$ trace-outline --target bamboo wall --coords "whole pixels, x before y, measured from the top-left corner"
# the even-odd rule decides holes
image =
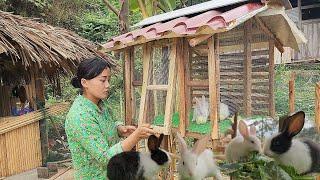
[[[71,104],[65,103],[59,103],[61,104],[56,104],[47,108],[28,113],[24,115],[18,116],[12,116],[4,117],[0,118],[0,178],[23,172],[37,167],[41,166],[42,162],[42,157],[40,135],[39,124],[39,120],[41,120],[48,116],[60,114],[68,110]]]
[[[39,129],[39,125],[38,121],[31,124],[21,127],[0,135],[0,177],[4,177],[19,173],[41,166],[41,150]]]

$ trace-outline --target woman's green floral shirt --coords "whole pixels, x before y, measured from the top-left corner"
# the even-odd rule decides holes
[[[106,179],[106,168],[108,160],[113,156],[123,151],[117,132],[117,126],[120,123],[116,123],[109,119],[109,116],[106,110],[100,110],[96,104],[82,96],[77,96],[68,113],[65,124],[65,128],[72,157],[74,167],[76,171],[75,176],[76,179]]]

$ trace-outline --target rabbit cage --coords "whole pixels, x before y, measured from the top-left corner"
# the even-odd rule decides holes
[[[283,46],[289,46],[295,48],[299,38],[296,34],[300,31],[281,13],[272,14],[273,7],[268,0],[264,3],[230,3],[218,8],[213,5],[212,9],[201,13],[193,14],[190,9],[189,14],[181,14],[171,18],[169,13],[152,17],[138,24],[144,27],[111,39],[110,41],[103,45],[105,51],[117,51],[123,54],[124,60],[125,98],[125,118],[126,124],[139,124],[147,122],[153,124],[157,131],[169,135],[174,131],[179,131],[182,135],[197,138],[204,134],[211,133],[212,140],[219,140],[220,134],[224,133],[233,124],[230,118],[220,119],[223,106],[228,106],[230,115],[237,111],[240,115],[248,117],[256,115],[275,117],[274,84],[274,69],[275,55],[277,51],[283,52]],[[197,100],[208,103],[209,120],[199,123],[193,120],[194,107]],[[284,37],[280,34],[286,32],[289,36]],[[282,28],[280,33],[279,25],[287,28]],[[186,8],[198,8],[190,6]]]

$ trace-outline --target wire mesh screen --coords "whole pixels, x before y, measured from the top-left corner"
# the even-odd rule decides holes
[[[140,85],[142,83],[143,73],[143,56],[142,52],[143,54],[142,46],[135,46],[134,49],[134,53],[133,72],[134,70],[133,75],[133,81],[135,82],[139,82]]]
[[[170,50],[171,46],[164,46],[160,47],[157,47],[153,48],[152,54],[152,58],[150,66],[152,66],[152,70],[150,75],[149,84],[154,85],[163,85],[168,84],[169,63]]]
[[[149,73],[146,97],[146,106],[145,110],[146,116],[146,122],[153,124],[153,125],[164,126],[165,120],[166,107],[167,91],[169,87],[165,85],[168,85],[169,69],[170,59],[172,51],[172,46],[171,42],[165,41],[160,41],[154,45],[151,52],[151,56]],[[175,99],[173,97],[173,102]]]

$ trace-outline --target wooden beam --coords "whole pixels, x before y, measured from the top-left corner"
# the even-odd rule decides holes
[[[220,34],[215,34],[214,39],[215,50],[215,55],[216,71],[215,75],[216,81],[216,88],[217,106],[217,122],[216,120],[218,136],[219,139],[219,128],[218,123],[220,115],[220,79],[221,81],[220,77],[221,73],[220,66]],[[213,142],[215,142],[214,140]]]
[[[208,80],[194,81],[195,80],[187,82],[187,86],[196,87],[208,87],[209,85],[209,81]]]
[[[320,133],[320,83],[319,81],[316,85],[315,91],[316,95],[316,99],[315,103],[316,101],[315,108],[315,117],[316,127],[319,133]]]
[[[252,108],[251,106],[252,102],[251,98],[252,92],[251,94],[252,88],[252,51],[251,47],[252,35],[252,20],[250,20],[246,22],[244,26],[244,53],[245,57],[244,64],[244,112],[246,116],[251,116],[251,112]]]
[[[217,59],[216,53],[218,50],[219,45],[218,42],[218,37],[216,33],[215,35],[208,39],[208,45],[209,49],[208,56],[208,64],[209,84],[209,97],[210,109],[209,107],[210,113],[210,118],[212,122],[212,131],[211,135],[212,139],[217,139],[219,138],[218,125],[218,106],[217,87],[217,78],[216,80],[217,71],[219,71],[219,67],[216,67],[216,63]]]
[[[275,74],[274,54],[274,47],[275,43],[273,39],[272,38],[269,42],[269,115],[274,118],[275,118],[275,105],[274,92]]]
[[[274,43],[276,48],[282,53],[284,53],[284,49],[283,45],[280,41],[272,32],[264,23],[259,17],[255,16],[254,18],[264,32],[275,41]]]
[[[289,111],[290,113],[294,113],[295,109],[295,87],[294,89],[295,83],[295,74],[293,73],[291,73],[291,77],[289,81]]]
[[[133,104],[132,100],[133,92],[132,82],[131,84],[132,77],[131,77],[133,69],[132,64],[133,56],[132,58],[133,53],[133,49],[132,47],[125,49],[124,73],[124,78],[125,84],[124,88],[125,96],[125,124],[128,125],[132,125],[133,123],[133,119],[132,112],[133,114],[132,108]]]
[[[196,37],[189,40],[189,43],[191,47],[194,47],[202,42],[206,40],[212,36],[211,34],[207,35],[208,34],[204,35],[200,35]]]
[[[191,67],[190,64],[193,57],[192,56],[192,52],[188,42],[184,42],[184,48],[186,55],[185,53],[186,58],[184,58],[185,70],[185,82],[189,82],[191,78],[190,67]],[[191,87],[187,86],[185,87],[186,103],[186,111],[187,115],[186,116],[186,128],[189,127],[190,112],[192,109],[192,102]],[[187,41],[186,39],[185,41]]]
[[[158,90],[158,91],[162,90],[163,91],[168,89],[168,85],[148,85],[147,88],[147,90]]]
[[[185,38],[179,38],[177,44],[177,64],[178,72],[177,77],[178,75],[179,97],[179,121],[180,119],[179,130],[179,131],[183,138],[184,137],[186,133],[186,121],[188,121],[187,117],[186,108],[186,90],[185,71],[185,65],[184,60],[185,58],[189,58],[188,50],[184,48],[184,43],[186,43],[186,42]]]

